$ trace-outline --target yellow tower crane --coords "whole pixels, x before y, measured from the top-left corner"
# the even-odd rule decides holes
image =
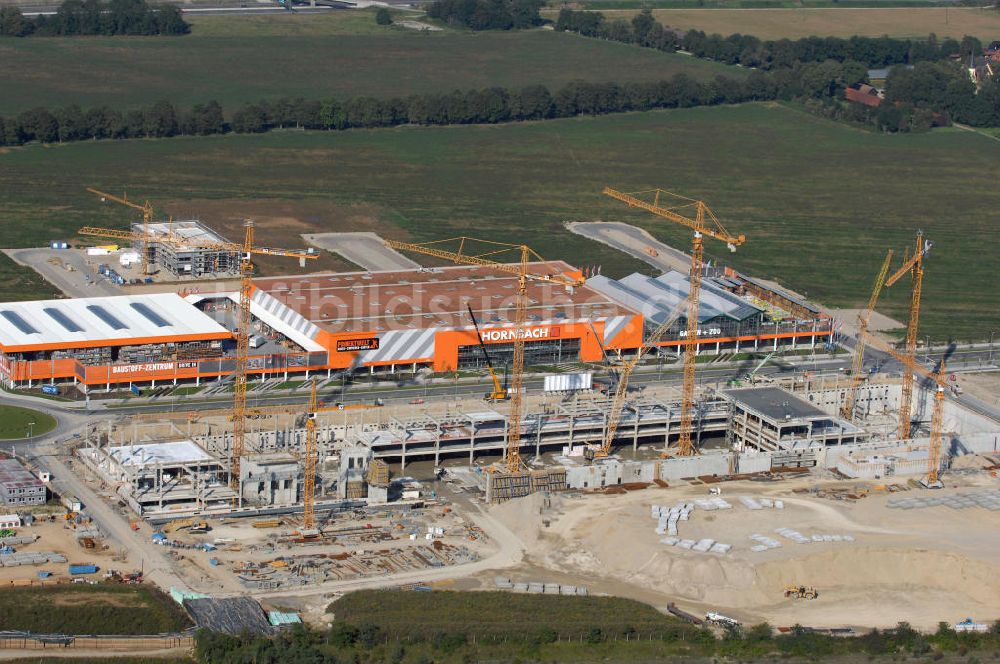
[[[604,458],[609,455],[621,418],[628,389],[630,375],[648,351],[655,347],[659,340],[680,317],[684,311],[687,301],[683,300],[647,338],[632,358],[622,363],[618,376],[617,383],[608,415],[607,427],[601,448],[591,455],[585,454],[591,458]]]
[[[913,372],[910,368],[910,364],[915,363],[917,338],[924,270],[923,261],[933,244],[926,240],[922,230],[917,230],[914,254],[899,269],[886,279],[885,286],[891,287],[908,272],[911,276],[911,298],[904,352],[907,357],[911,358],[911,363],[904,365],[899,413],[899,435],[902,440],[910,437],[913,379]]]
[[[692,247],[686,336],[683,341],[684,350],[680,432],[678,455],[685,456],[695,453],[692,441],[696,360],[695,353],[698,341],[699,323],[700,291],[703,269],[703,240],[705,236],[725,242],[731,252],[746,241],[745,234],[735,235],[728,232],[712,210],[702,201],[688,198],[660,189],[629,193],[625,193],[606,187],[602,193],[627,204],[682,225],[694,231]],[[679,213],[692,208],[695,216],[689,217]],[[653,194],[652,203],[636,196]],[[660,201],[671,201],[666,205]]]
[[[465,237],[458,237],[422,244],[414,244],[388,240],[384,242],[391,248],[419,253],[450,261],[458,264],[486,266],[516,275],[518,282],[515,304],[513,351],[510,387],[508,391],[510,405],[505,463],[508,471],[512,473],[520,472],[522,466],[520,455],[521,421],[523,414],[523,395],[525,332],[528,298],[526,292],[528,281],[550,282],[571,288],[583,285],[585,280],[560,274],[547,274],[539,275],[528,272],[528,265],[532,262],[546,262],[540,256],[526,245],[496,242]],[[516,259],[514,263],[503,262],[504,256]]]
[[[935,371],[931,371],[910,356],[899,352],[887,343],[867,331],[865,335],[869,343],[892,356],[904,366],[904,376],[907,371],[912,378],[913,373],[918,373],[936,384],[936,389],[931,421],[930,437],[929,442],[927,476],[923,482],[924,486],[928,488],[938,488],[942,486],[939,479],[943,429],[943,407],[946,390],[949,386],[945,378],[946,370],[944,358],[940,362]]]
[[[845,397],[845,401],[841,409],[841,416],[849,422],[853,419],[858,390],[863,379],[863,366],[866,348],[866,335],[870,323],[870,319],[884,285],[893,254],[893,250],[889,250],[875,281],[866,309],[859,313],[857,317],[859,330],[856,340],[849,388]]]
[[[303,508],[303,530],[308,531],[314,529],[315,525],[314,496],[317,461],[318,437],[316,423],[316,417],[319,410],[317,391],[317,382],[315,377],[312,382],[309,409],[306,415],[306,443],[304,453],[303,469],[304,475]],[[302,536],[308,536],[308,532],[302,532]]]
[[[97,195],[104,201],[111,201],[143,212],[143,225],[141,245],[142,249],[141,253],[142,263],[142,274],[147,275],[151,274],[149,267],[150,259],[149,225],[152,221],[153,209],[151,203],[147,200],[141,205],[129,200],[126,193],[120,197],[92,188],[87,188],[87,191]]]
[[[319,258],[315,249],[293,250],[254,246],[254,224],[248,220],[245,224],[245,236],[242,244],[227,242],[203,242],[165,236],[156,240],[175,246],[190,246],[198,248],[235,253],[240,257],[240,283],[238,328],[236,332],[236,348],[232,419],[233,424],[231,450],[230,486],[238,492],[239,488],[240,466],[245,447],[247,406],[247,373],[250,331],[252,326],[251,305],[253,290],[252,278],[254,271],[253,255],[281,256],[299,258],[303,266],[305,260]],[[77,232],[81,235],[105,237],[141,242],[143,235],[129,231],[92,227],[84,227]]]

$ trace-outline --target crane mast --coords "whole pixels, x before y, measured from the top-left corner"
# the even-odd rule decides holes
[[[689,279],[690,283],[686,331],[683,341],[683,378],[678,455],[685,456],[694,454],[694,447],[692,442],[696,370],[696,352],[698,341],[701,281],[703,274],[703,237],[707,236],[725,242],[731,251],[746,241],[745,235],[730,234],[706,203],[659,189],[644,192],[624,193],[605,186],[602,193],[623,202],[630,207],[639,208],[693,230],[692,255]],[[653,194],[653,202],[644,200],[635,194]],[[694,208],[694,216],[690,217],[677,211],[682,210],[689,215],[688,208]],[[676,204],[668,206],[664,202],[672,200]]]
[[[633,358],[623,364],[620,372],[608,417],[607,427],[601,448],[593,454],[593,458],[604,458],[609,455],[621,418],[628,389],[628,384],[631,374],[647,352],[655,346],[662,337],[684,312],[686,301],[682,301],[677,306],[652,333],[638,350]]]
[[[315,483],[317,460],[317,435],[316,418],[318,410],[317,383],[315,377],[312,382],[310,402],[306,422],[306,444],[304,454],[303,470],[304,474],[303,507],[303,530],[311,530],[315,528],[315,514],[314,505]]]
[[[443,259],[459,264],[485,266],[517,275],[517,291],[515,296],[513,353],[510,388],[508,392],[510,405],[505,456],[505,464],[508,472],[515,473],[520,471],[522,467],[520,452],[521,424],[523,413],[523,394],[525,354],[525,328],[527,320],[527,281],[551,282],[569,287],[581,286],[585,281],[581,278],[572,278],[559,274],[536,275],[528,272],[528,266],[531,261],[545,262],[540,256],[526,245],[504,243],[465,237],[458,237],[421,244],[406,243],[386,239],[385,244],[394,249],[410,251]],[[497,259],[516,254],[517,262],[512,264]]]
[[[877,276],[866,309],[859,313],[858,317],[859,332],[856,340],[849,388],[845,396],[845,401],[841,409],[841,416],[849,421],[853,419],[858,390],[863,378],[862,372],[866,348],[865,336],[868,330],[871,317],[882,289],[884,285],[893,254],[893,250],[889,250]]]
[[[925,240],[923,231],[917,230],[914,255],[910,258],[894,273],[886,279],[885,286],[891,287],[908,272],[911,276],[911,297],[904,353],[915,363],[916,347],[924,272],[923,261],[933,244]],[[905,363],[902,381],[898,431],[901,439],[910,438],[913,383],[913,371]]]

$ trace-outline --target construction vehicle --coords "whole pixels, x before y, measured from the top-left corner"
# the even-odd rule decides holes
[[[529,262],[545,262],[543,258],[526,245],[496,242],[465,237],[459,237],[416,245],[386,239],[385,244],[393,249],[411,251],[451,261],[458,264],[485,266],[517,275],[518,281],[515,303],[513,353],[510,387],[508,391],[510,407],[508,421],[505,463],[508,472],[515,473],[522,471],[520,447],[524,392],[525,336],[523,332],[527,324],[527,284],[528,280],[552,283],[571,288],[582,286],[586,282],[581,275],[547,274],[539,275],[528,272]],[[516,262],[510,263],[501,260],[505,256],[514,257]]]
[[[916,347],[924,270],[923,261],[933,245],[926,240],[922,231],[918,230],[916,234],[914,255],[904,261],[903,265],[885,281],[885,287],[891,287],[908,272],[911,276],[911,300],[904,351],[905,355],[911,359],[912,363],[916,363]],[[913,372],[910,368],[910,363],[904,363],[898,429],[900,440],[910,438],[913,382]]]
[[[625,203],[629,206],[641,209],[689,228],[693,232],[686,334],[682,342],[684,348],[683,361],[683,378],[678,455],[687,456],[694,453],[692,438],[693,429],[696,356],[699,332],[700,286],[704,269],[703,256],[703,238],[707,236],[725,242],[731,252],[746,241],[745,235],[734,235],[728,232],[712,210],[702,201],[688,198],[660,189],[644,192],[624,193],[605,186],[603,193]],[[653,202],[646,202],[635,195],[653,193]],[[694,208],[694,218],[685,216],[677,211]],[[675,204],[668,206],[660,203],[671,198]]]
[[[150,258],[149,225],[152,221],[153,209],[151,203],[147,200],[141,205],[127,199],[127,193],[120,197],[92,188],[86,190],[99,196],[103,202],[111,201],[141,211],[143,215],[143,221],[141,237],[141,249],[140,253],[142,260],[142,275],[148,275],[153,273],[150,270]]]
[[[629,379],[633,371],[649,350],[656,346],[659,340],[684,312],[686,301],[682,301],[674,309],[647,338],[632,358],[618,367],[615,391],[608,414],[608,419],[604,438],[601,446],[597,451],[587,448],[583,451],[586,459],[591,460],[599,458],[605,458],[609,455],[621,418],[628,390]]]
[[[841,416],[848,421],[853,420],[858,390],[864,378],[863,371],[866,343],[865,336],[868,330],[871,316],[876,305],[886,279],[894,251],[889,250],[877,276],[866,308],[858,314],[858,333],[854,353],[850,382],[841,411]]]
[[[236,253],[240,256],[240,280],[239,309],[234,378],[232,417],[233,426],[230,453],[230,486],[239,496],[240,466],[245,446],[247,414],[247,374],[249,351],[249,340],[252,329],[251,302],[253,291],[254,255],[280,256],[298,258],[302,266],[307,259],[318,259],[318,254],[315,249],[293,250],[256,246],[254,239],[254,223],[248,220],[245,224],[244,240],[242,244],[227,242],[201,242],[167,236],[161,237],[156,241],[174,246],[195,246],[199,248]],[[105,228],[83,227],[78,234],[129,240],[133,242],[145,242],[147,238],[144,234]]]
[[[466,305],[477,336],[478,343],[485,361],[493,383],[493,390],[485,395],[484,399],[491,402],[506,400],[509,396],[507,391],[501,383],[493,365],[484,342],[475,316],[470,305]]]
[[[889,354],[902,364],[905,372],[918,373],[936,384],[935,398],[932,413],[930,437],[928,451],[928,462],[927,475],[920,483],[926,488],[939,488],[943,486],[939,480],[943,427],[943,410],[945,394],[949,384],[945,376],[946,369],[944,359],[940,361],[936,371],[932,371],[920,364],[912,357],[899,352],[888,344],[870,333],[865,333],[870,344]]]
[[[744,376],[744,380],[749,383],[754,384],[758,382],[763,382],[763,377],[759,378],[758,379],[757,374],[766,364],[777,351],[773,351],[767,355],[749,372]]]
[[[198,520],[191,518],[171,521],[160,527],[160,531],[165,534],[174,532],[178,530],[187,529],[191,532],[197,531],[202,533],[210,531],[210,527],[207,522]]]
[[[818,593],[814,587],[801,585],[790,585],[785,587],[784,592],[784,596],[787,598],[808,599],[812,600],[818,598]]]
[[[709,623],[725,627],[734,628],[740,627],[741,623],[737,620],[728,616],[715,612],[710,611],[706,613],[705,621]]]

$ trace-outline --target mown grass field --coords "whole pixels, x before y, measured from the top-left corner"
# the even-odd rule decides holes
[[[30,146],[0,153],[0,246],[35,246],[87,224],[125,224],[127,210],[100,204],[83,188],[97,186],[148,198],[177,219],[193,213],[235,238],[243,217],[256,218],[261,242],[291,246],[295,235],[318,230],[370,230],[401,239],[430,240],[465,234],[497,240],[526,242],[548,258],[564,258],[577,265],[603,265],[605,276],[650,268],[615,251],[564,230],[565,221],[604,219],[638,224],[667,242],[685,249],[691,240],[680,229],[600,195],[606,184],[630,192],[659,186],[708,201],[733,231],[746,233],[748,240],[734,255],[713,240],[706,243],[708,256],[763,278],[772,278],[831,307],[862,305],[886,249],[909,246],[918,227],[936,244],[927,264],[922,330],[938,338],[982,338],[1000,327],[1000,298],[993,287],[996,263],[991,252],[1000,192],[993,179],[997,142],[981,134],[952,129],[912,135],[878,135],[774,104],[667,111],[507,125],[320,132],[274,132],[264,135],[82,143],[51,147]],[[905,318],[906,285],[885,292],[883,312]],[[294,270],[293,261],[265,265],[272,272]]]
[[[182,608],[161,592],[151,586],[95,585],[62,585],[39,587],[17,587],[5,589],[0,595],[0,623],[5,630],[28,631],[43,633],[123,635],[154,634],[178,631],[190,627],[190,622]]]
[[[654,14],[661,23],[682,30],[695,29],[726,35],[737,33],[753,35],[765,39],[798,38],[816,35],[846,37],[857,35],[875,37],[886,35],[901,38],[926,38],[932,32],[939,38],[952,37],[959,39],[965,35],[975,36],[986,42],[997,39],[1000,34],[1000,11],[986,8],[954,7],[937,7],[801,8],[706,9],[694,8],[672,9],[655,9]],[[615,10],[613,3],[599,7],[606,16],[628,18],[637,13],[639,8]]]
[[[27,437],[29,432],[33,435],[40,435],[48,432],[55,428],[56,422],[52,416],[35,410],[14,406],[0,406],[0,439],[7,440]]]
[[[75,103],[85,108],[103,103],[121,109],[150,104],[163,98],[183,107],[216,99],[230,113],[241,103],[285,96],[313,99],[370,95],[386,98],[411,94],[496,86],[517,87],[540,83],[555,88],[571,80],[612,81],[661,80],[683,71],[697,77],[713,77],[722,73],[739,76],[740,70],[687,57],[545,30],[478,33],[451,31],[421,33],[392,26],[376,27],[372,12],[343,11],[321,16],[197,17],[192,35],[181,37],[32,38],[0,40],[0,61],[23,65],[0,68],[0,115],[10,115],[36,106],[55,107]]]

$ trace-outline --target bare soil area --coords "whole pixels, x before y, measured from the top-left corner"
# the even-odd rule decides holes
[[[774,625],[889,627],[904,619],[921,628],[932,629],[942,620],[953,622],[970,615],[989,621],[1000,615],[1000,578],[995,574],[1000,540],[1000,514],[982,509],[953,510],[941,507],[909,510],[890,509],[886,505],[890,494],[875,492],[856,502],[826,500],[792,492],[816,481],[788,480],[774,484],[747,482],[723,484],[723,496],[733,509],[716,511],[695,510],[688,521],[679,522],[679,537],[694,540],[708,538],[733,545],[726,555],[700,553],[663,544],[649,507],[709,497],[704,486],[677,486],[664,490],[654,488],[622,494],[556,498],[551,508],[545,509],[536,495],[495,507],[491,512],[521,538],[527,552],[524,567],[509,572],[515,581],[551,581],[588,586],[591,592],[604,592],[650,602],[662,609],[672,600],[693,611],[720,610],[748,622],[767,621]],[[806,535],[849,535],[854,541],[796,543],[774,531],[786,527]],[[816,586],[820,596],[813,601],[785,599],[784,586],[793,584]],[[785,509],[748,510],[738,496],[781,498]],[[780,542],[781,546],[760,552],[751,551],[751,535],[762,535]],[[962,484],[996,482],[985,475],[957,478]]]

